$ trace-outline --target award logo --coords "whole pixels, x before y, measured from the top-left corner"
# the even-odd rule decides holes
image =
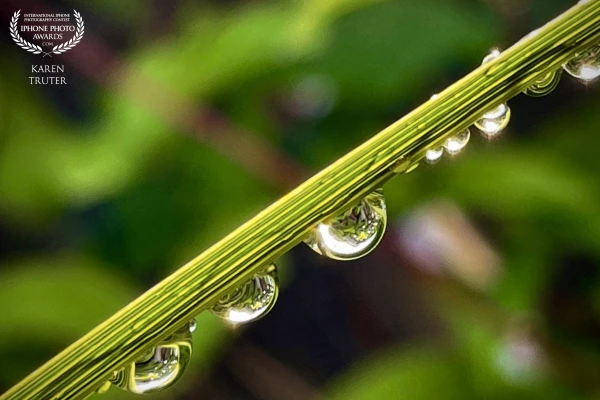
[[[19,23],[21,10],[14,12],[10,22],[9,31],[12,38],[19,47],[33,54],[43,54],[43,58],[61,54],[76,47],[83,38],[85,28],[83,19],[77,11],[73,9],[73,14],[23,14],[23,22]],[[30,77],[31,84],[67,84],[64,76],[51,76],[43,75]],[[41,64],[43,65],[32,65],[31,72],[40,74],[59,73],[64,73],[64,65]]]
[[[44,51],[40,45],[29,42],[19,35],[18,22],[21,10],[14,13],[10,23],[10,34],[14,41],[22,48],[34,54],[44,54],[44,57],[63,53],[75,47],[82,39],[84,32],[84,23],[80,14],[73,9],[76,27],[70,24],[70,14],[24,14],[24,22],[34,22],[38,25],[21,25],[20,32],[34,32],[33,40],[41,41],[41,46],[53,46],[49,51]],[[75,32],[74,36],[66,42],[56,45],[54,45],[54,41],[64,39],[65,33]]]

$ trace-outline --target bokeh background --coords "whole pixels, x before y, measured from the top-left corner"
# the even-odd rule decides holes
[[[311,174],[339,157],[480,64],[482,58],[494,47],[505,48],[575,3],[567,0],[293,0],[272,2],[253,0],[62,0],[4,0],[0,5],[0,122],[0,393],[174,270]],[[233,399],[237,400],[322,399],[600,399],[600,183],[597,153],[600,122],[600,93],[594,84],[585,85],[565,75],[556,92],[536,100],[522,95],[510,102],[514,114],[508,130],[490,142],[474,131],[466,151],[390,181],[385,187],[390,222],[385,240],[375,252],[359,261],[344,263],[323,259],[302,244],[279,261],[283,288],[277,305],[267,317],[244,328],[229,329],[208,312],[198,317],[193,363],[178,386],[148,399]],[[8,21],[18,8],[28,12],[81,12],[87,30],[80,45],[59,57],[66,67],[67,86],[29,86],[30,66],[41,62],[15,45],[8,34]],[[98,399],[131,399],[138,397],[114,388]]]

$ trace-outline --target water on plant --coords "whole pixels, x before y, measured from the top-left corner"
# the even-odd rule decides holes
[[[600,44],[589,49],[589,50],[578,53],[572,60],[563,65],[564,70],[573,76],[584,81],[594,80],[600,76]]]
[[[460,152],[468,143],[470,138],[470,131],[468,128],[455,135],[448,138],[444,144],[444,147],[448,153],[452,154],[456,154]]]
[[[426,151],[425,157],[426,161],[431,162],[429,163],[434,163],[440,160],[442,156],[444,151],[443,147],[438,147],[440,148],[433,148]]]
[[[385,231],[387,219],[386,207],[382,189],[378,189],[370,194],[346,211],[330,218],[317,225],[306,242],[312,249],[318,253],[334,259],[343,260],[350,260],[362,257],[374,249],[380,241]]]
[[[110,382],[123,389],[138,394],[146,394],[161,391],[171,386],[181,378],[190,361],[192,350],[192,341],[191,332],[197,324],[193,321],[181,328],[158,346],[150,349],[137,360],[121,370],[116,372]]]
[[[278,296],[279,284],[276,266],[272,264],[266,268],[233,292],[222,297],[211,310],[213,313],[231,324],[239,324],[254,321],[265,315],[273,308]]]
[[[507,126],[511,115],[510,109],[507,104],[501,104],[492,110],[485,113],[480,119],[475,122],[475,126],[487,137],[490,138],[496,135]],[[498,58],[501,54],[500,50],[494,49],[483,59],[482,66]]]
[[[503,130],[508,124],[510,120],[511,111],[507,104],[502,104],[483,115],[480,119],[475,122],[475,126],[487,137],[490,138],[495,136]]]

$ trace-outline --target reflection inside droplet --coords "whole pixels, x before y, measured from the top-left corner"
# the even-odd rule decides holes
[[[351,260],[364,256],[374,249],[380,241],[384,233],[387,220],[386,207],[382,189],[378,189],[367,196],[348,210],[317,225],[306,242],[316,252],[334,259],[343,260]]]
[[[548,94],[554,90],[558,85],[560,81],[562,74],[562,69],[557,69],[557,70],[548,72],[543,76],[538,79],[529,87],[524,91],[525,94],[532,97],[540,97]]]
[[[233,292],[222,297],[211,310],[216,315],[225,320],[231,324],[238,324],[245,323],[256,320],[267,314],[273,308],[278,296],[279,284],[276,266],[272,264],[266,268]]]
[[[180,355],[178,346],[160,346],[155,349],[154,355],[149,360],[139,363],[135,363],[134,369],[136,392],[141,393],[148,393],[168,386],[177,378],[179,371],[179,361]]]
[[[425,158],[429,163],[434,163],[440,160],[441,158],[444,150],[442,146],[438,148],[430,149],[426,151]]]
[[[192,342],[190,329],[195,320],[175,332],[166,340],[158,346],[149,350],[139,357],[137,361],[116,372],[110,382],[128,391],[139,394],[146,394],[161,391],[171,386],[181,378],[190,361],[192,350]]]
[[[493,109],[485,113],[479,120],[475,122],[475,126],[487,137],[490,138],[495,136],[509,124],[511,112],[507,104],[501,104]],[[500,50],[494,49],[483,60],[482,65],[490,62],[498,58],[501,54]]]
[[[600,76],[600,68],[599,68],[595,66],[588,66],[581,67],[580,74],[581,79],[588,80],[593,80]]]
[[[468,143],[470,139],[470,133],[469,129],[465,129],[465,130],[455,135],[448,138],[444,144],[444,148],[448,151],[448,153],[453,155],[459,153]]]
[[[486,137],[491,138],[495,136],[503,130],[509,123],[511,115],[511,111],[507,104],[502,104],[491,111],[483,115],[482,118],[476,121],[475,125]]]
[[[589,81],[594,80],[600,76],[600,45],[596,45],[588,50],[577,54],[572,60],[563,65],[563,69],[571,75],[584,81]]]

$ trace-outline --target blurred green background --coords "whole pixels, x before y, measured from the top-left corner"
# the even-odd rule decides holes
[[[0,5],[4,33],[0,45],[0,293],[0,393],[306,177],[359,144],[480,64],[482,58],[494,47],[505,48],[575,3],[563,0],[295,0],[291,1],[209,0],[86,1],[8,0]],[[349,264],[325,260],[301,245],[279,262],[283,287],[278,304],[268,316],[250,326],[231,330],[210,314],[199,315],[192,365],[179,385],[150,399],[577,399],[600,399],[600,181],[597,154],[600,108],[599,87],[578,82],[565,75],[557,91],[544,98],[519,97],[510,102],[513,121],[500,137],[489,142],[473,129],[470,145],[461,153],[392,180],[385,187],[390,222],[386,239],[373,254]],[[30,65],[42,61],[17,47],[8,34],[8,21],[18,8],[30,12],[79,10],[87,26],[83,41],[61,57],[68,86],[29,86]],[[137,397],[114,387],[100,399],[125,399]]]

